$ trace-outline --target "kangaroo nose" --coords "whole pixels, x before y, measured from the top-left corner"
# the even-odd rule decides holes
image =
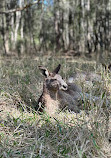
[[[64,90],[67,90],[68,85],[67,87],[67,85],[63,85]]]

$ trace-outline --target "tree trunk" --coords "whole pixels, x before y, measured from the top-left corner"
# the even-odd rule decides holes
[[[22,12],[18,11],[16,13],[16,19],[15,26],[16,24],[15,28],[14,39],[15,44],[16,44],[18,32],[19,27],[20,23],[21,13]]]
[[[65,8],[64,15],[64,32],[63,32],[64,46],[65,50],[68,50],[69,46],[69,2],[67,2],[67,8]]]
[[[55,31],[55,39],[56,45],[56,49],[60,49],[60,15],[59,6],[60,8],[59,3],[60,3],[59,0],[57,0],[56,2],[55,0],[54,7],[54,17]]]
[[[9,54],[9,33],[8,24],[6,24],[6,17],[7,19],[6,15],[2,15],[2,34],[3,42],[4,50],[4,54],[7,55]]]

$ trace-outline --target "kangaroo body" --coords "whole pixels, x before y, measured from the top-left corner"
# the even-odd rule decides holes
[[[43,85],[43,90],[42,94],[38,100],[38,107],[37,107],[41,112],[44,109],[50,113],[55,113],[56,110],[61,109],[68,109],[72,111],[79,112],[81,103],[81,91],[80,87],[73,83],[66,83],[63,79],[58,73],[60,69],[61,65],[59,64],[57,68],[51,73],[45,68],[41,66],[39,66],[39,68],[44,76],[45,76],[45,79]]]

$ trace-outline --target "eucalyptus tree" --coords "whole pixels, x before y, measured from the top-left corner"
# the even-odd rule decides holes
[[[105,54],[109,55],[111,50],[111,0],[52,0],[2,0],[0,6],[0,22],[1,40],[0,44],[3,46],[5,54],[7,54],[11,51],[18,52],[19,54],[24,52],[31,53],[43,53],[51,51],[53,52],[57,52],[56,50],[63,52],[67,52],[71,51],[73,55],[78,54],[84,54],[90,57],[94,55],[98,60],[104,57],[104,53]]]

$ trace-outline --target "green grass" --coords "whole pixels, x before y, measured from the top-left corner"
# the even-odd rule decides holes
[[[109,133],[110,127],[110,104],[111,94],[110,96],[111,88],[111,77],[109,73],[104,72],[104,69],[99,65],[92,61],[92,62],[80,60],[67,60],[60,58],[55,59],[51,58],[40,58],[36,60],[26,59],[17,60],[13,59],[11,60],[7,59],[0,62],[0,158],[48,158],[50,157],[55,158],[59,157],[74,158],[102,158],[111,157],[111,146],[108,140]],[[83,109],[79,114],[67,112],[61,112],[57,114],[53,117],[51,117],[46,113],[39,115],[34,109],[37,103],[37,100],[41,94],[43,78],[40,73],[38,69],[38,65],[44,65],[52,70],[58,63],[62,63],[62,67],[60,72],[62,76],[66,79],[76,71],[79,72],[85,71],[90,72],[100,73],[101,77],[101,81],[96,81],[90,86],[84,81],[76,81],[82,87],[83,91],[93,95],[101,98],[99,103],[87,101],[87,99],[84,103],[84,109],[88,109],[87,112]],[[108,99],[109,101],[108,106],[105,101]]]

